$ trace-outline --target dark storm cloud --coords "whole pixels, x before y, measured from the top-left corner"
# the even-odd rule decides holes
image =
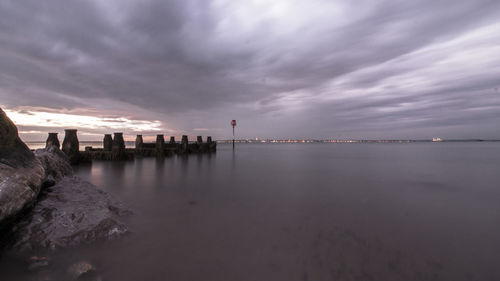
[[[94,108],[98,112],[114,111],[116,116],[153,120],[167,120],[164,127],[193,132],[207,129],[222,138],[228,119],[238,118],[245,129],[244,136],[279,137],[336,137],[347,131],[345,137],[427,137],[441,130],[446,136],[459,137],[479,133],[473,125],[481,123],[483,137],[500,137],[495,127],[500,120],[500,81],[500,59],[500,1],[358,1],[354,4],[349,1],[196,1],[0,1],[0,104],[7,107],[34,106],[56,109]]]

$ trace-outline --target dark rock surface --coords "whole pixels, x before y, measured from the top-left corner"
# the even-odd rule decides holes
[[[100,276],[97,274],[97,270],[96,269],[91,263],[85,261],[81,261],[76,263],[75,263],[70,266],[67,271],[68,277],[70,277],[72,281],[73,280],[101,280]]]
[[[13,247],[18,252],[26,252],[43,249],[52,250],[89,243],[100,240],[108,240],[120,237],[130,231],[118,218],[129,213],[119,202],[114,200],[106,193],[90,183],[84,181],[77,177],[65,177],[54,186],[45,189],[42,193],[41,198],[31,212],[17,224],[14,233],[15,243]]]
[[[19,138],[17,128],[0,108],[0,232],[0,243],[2,248],[7,241],[8,248],[12,247],[19,253],[32,250],[54,249],[102,240],[112,239],[120,236],[128,232],[127,227],[116,218],[127,213],[119,202],[113,200],[108,195],[93,185],[78,178],[72,177],[73,171],[69,160],[78,148],[76,136],[76,130],[66,130],[66,137],[63,146],[67,152],[63,152],[58,148],[56,143],[50,144],[44,149],[37,149],[34,154]]]
[[[14,168],[21,167],[31,166],[32,162],[35,158],[33,154],[26,145],[19,137],[17,128],[13,122],[8,118],[4,111],[0,107],[0,163]]]
[[[13,122],[7,117],[4,111],[0,109],[0,224],[5,221],[14,217],[27,207],[31,206],[34,202],[46,177],[44,168],[41,163],[21,140],[18,135],[17,129]]]
[[[45,169],[46,180],[50,180],[56,182],[62,179],[63,177],[68,176],[73,174],[73,170],[69,163],[67,156],[56,146],[50,146],[44,149],[38,149],[35,151],[35,155]]]
[[[25,209],[31,207],[35,202],[41,190],[44,185],[52,185],[66,176],[72,175],[73,171],[67,160],[66,156],[55,146],[44,149],[40,149],[35,152],[33,160],[23,166],[15,168],[0,163],[0,223],[15,216]]]

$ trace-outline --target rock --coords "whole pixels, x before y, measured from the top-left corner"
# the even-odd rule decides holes
[[[41,163],[22,141],[19,138],[17,129],[13,122],[7,117],[3,110],[0,109],[0,224],[1,224],[17,215],[24,209],[30,206],[34,203],[42,185],[45,179],[45,170]]]
[[[0,163],[0,223],[5,220],[12,218],[25,209],[32,206],[35,202],[42,188],[54,185],[59,180],[65,176],[72,175],[73,171],[67,160],[66,156],[55,146],[44,149],[40,149],[36,151],[32,160],[22,166],[16,168]]]
[[[91,264],[85,261],[81,261],[73,264],[68,268],[67,272],[70,278],[74,280],[101,280],[101,278],[97,275],[97,271],[95,267]]]
[[[68,176],[73,174],[73,170],[69,163],[69,159],[67,157],[60,149],[55,146],[51,146],[44,149],[38,149],[34,152],[36,157],[41,163],[45,169],[45,173],[47,177],[47,180],[57,181],[62,179],[63,177]]]
[[[120,237],[129,232],[128,228],[119,221],[119,217],[129,213],[120,203],[114,200],[106,193],[95,186],[76,177],[65,177],[54,186],[43,192],[41,198],[31,212],[18,223],[14,236],[15,242],[13,248],[19,252],[24,252],[43,249],[52,250],[89,243],[100,240],[110,240]]]
[[[8,118],[4,111],[0,107],[0,163],[14,168],[21,167],[29,167],[32,163],[35,158],[33,154],[30,150],[26,145],[19,137],[17,128],[13,122]]]
[[[13,218],[17,215],[24,209],[31,206],[35,201],[42,185],[45,180],[45,170],[37,159],[34,159],[33,167],[29,168],[18,168],[16,169],[0,163],[0,223]]]
[[[119,203],[112,199],[103,191],[91,184],[76,177],[72,177],[73,171],[68,161],[76,152],[79,159],[78,142],[76,135],[76,130],[66,130],[66,136],[62,147],[66,149],[66,155],[55,145],[50,145],[46,148],[37,150],[33,153],[19,138],[17,128],[0,108],[0,230],[5,232],[0,237],[1,247],[6,243],[11,248],[22,254],[32,250],[54,249],[102,240],[106,240],[119,237],[128,232],[127,227],[117,219],[128,212]],[[45,261],[37,261],[32,267],[44,266]],[[32,207],[31,212],[20,214],[25,210]]]

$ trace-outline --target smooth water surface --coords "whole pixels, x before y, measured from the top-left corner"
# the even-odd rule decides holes
[[[358,144],[241,144],[233,152],[230,145],[219,145],[217,153],[184,157],[176,156],[164,159],[146,158],[128,162],[95,162],[77,167],[76,173],[124,202],[135,214],[125,219],[134,232],[124,239],[62,251],[59,255],[66,259],[88,260],[95,264],[104,280],[218,280],[238,281],[287,280],[500,280],[500,143],[463,143]],[[0,275],[16,276],[16,271],[0,264]]]

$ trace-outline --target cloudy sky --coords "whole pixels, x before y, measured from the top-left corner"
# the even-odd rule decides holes
[[[241,0],[180,0],[176,1],[156,0],[74,0],[0,0],[0,105],[19,126],[22,138],[26,140],[44,139],[48,131],[63,132],[63,128],[78,128],[81,139],[102,139],[102,133],[121,131],[130,137],[141,131],[146,135],[211,135],[218,139],[231,137],[230,119],[238,119],[237,135],[242,138],[474,138],[500,138],[500,0],[419,0],[415,1],[361,0]]]

